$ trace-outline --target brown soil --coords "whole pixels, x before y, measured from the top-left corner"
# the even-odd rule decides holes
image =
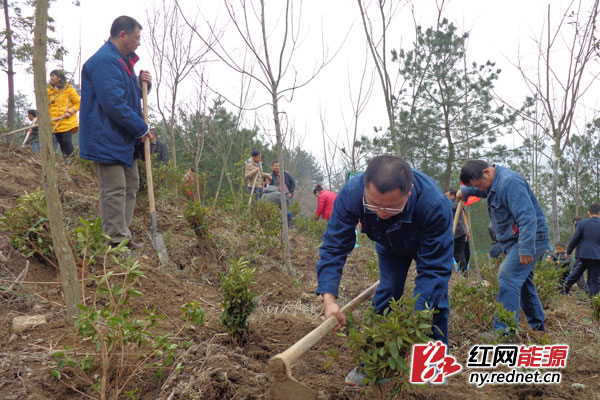
[[[206,312],[206,324],[200,328],[183,330],[184,338],[192,344],[178,353],[176,362],[183,366],[179,369],[172,369],[160,379],[147,372],[137,374],[131,385],[140,389],[135,398],[168,400],[181,399],[268,399],[272,381],[267,371],[269,358],[285,350],[321,322],[322,309],[320,299],[313,294],[316,284],[315,271],[318,242],[292,232],[292,262],[300,277],[296,280],[286,273],[280,255],[270,257],[248,253],[244,248],[245,239],[233,231],[233,219],[225,213],[214,216],[212,237],[200,245],[192,232],[181,218],[183,201],[158,201],[159,229],[164,234],[172,264],[162,268],[145,232],[150,223],[141,195],[132,226],[135,237],[144,242],[144,248],[134,254],[143,267],[146,276],[138,289],[145,294],[133,303],[138,309],[150,308],[167,317],[159,325],[166,332],[175,332],[183,325],[179,305],[197,300]],[[50,354],[65,347],[81,352],[89,350],[89,344],[81,341],[71,325],[65,322],[63,300],[56,270],[34,259],[27,260],[11,248],[7,234],[0,232],[0,394],[1,399],[78,399],[84,397],[54,379],[49,372],[56,366]],[[562,383],[558,385],[513,385],[477,387],[468,384],[465,372],[450,378],[448,385],[436,387],[410,387],[403,397],[419,399],[535,399],[597,399],[600,392],[598,341],[600,328],[589,320],[589,304],[570,296],[548,312],[548,336],[553,343],[569,343],[571,348]],[[349,388],[343,382],[346,372],[353,367],[352,356],[340,337],[329,334],[293,364],[293,376],[316,392],[319,399],[374,399],[373,393],[361,388]],[[219,321],[221,308],[219,273],[228,269],[228,260],[244,255],[252,259],[257,269],[255,290],[259,295],[259,306],[250,319],[250,334],[243,348],[232,345]],[[42,170],[39,159],[28,151],[0,145],[0,214],[15,206],[18,196],[41,185]],[[90,218],[97,215],[96,179],[79,167],[58,162],[59,188],[64,206],[66,223],[72,228],[79,216]],[[371,249],[362,246],[349,257],[342,284],[340,303],[345,303],[371,284],[360,267],[374,255]],[[44,314],[48,323],[18,335],[12,334],[11,327],[14,316]],[[452,338],[450,351],[464,366],[475,332]],[[329,366],[331,359],[324,351],[336,349],[340,355],[338,360]],[[28,275],[13,285],[28,261]],[[531,343],[537,338],[532,331],[522,341]],[[585,384],[583,389],[572,388],[571,383]]]

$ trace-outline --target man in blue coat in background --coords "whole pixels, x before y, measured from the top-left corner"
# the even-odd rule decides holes
[[[570,255],[576,247],[577,249],[577,256],[581,262],[582,266],[581,270],[572,272],[565,280],[565,288],[567,293],[572,285],[580,278],[585,270],[588,269],[589,290],[592,297],[600,292],[600,204],[591,204],[588,209],[588,219],[577,222],[575,232],[569,243],[566,254]]]
[[[379,260],[380,282],[373,299],[373,306],[377,312],[383,312],[391,299],[398,299],[403,295],[405,282],[410,265],[415,260],[417,274],[415,282],[414,296],[419,296],[415,308],[421,310],[428,308],[440,311],[433,318],[434,329],[431,333],[432,338],[447,342],[449,308],[448,297],[448,282],[451,276],[453,261],[452,206],[439,187],[431,178],[419,171],[411,169],[406,161],[395,156],[381,155],[371,160],[365,172],[349,180],[338,195],[324,235],[317,266],[318,286],[316,293],[323,295],[325,318],[335,314],[339,322],[335,329],[340,329],[347,321],[336,301],[343,268],[348,255],[354,248],[356,238],[354,229],[360,220],[363,232],[375,242]],[[346,382],[350,385],[361,385],[365,376],[358,366],[347,375]]]
[[[130,248],[138,248],[142,246],[133,241],[129,227],[133,213],[139,182],[137,165],[134,161],[135,145],[141,143],[147,135],[152,142],[156,140],[143,118],[141,103],[141,81],[151,84],[151,74],[146,71],[140,71],[139,79],[135,74],[134,65],[139,59],[135,52],[140,43],[141,26],[133,17],[121,16],[114,20],[110,30],[110,38],[83,66],[82,75],[80,119],[80,136],[79,141],[81,158],[94,161],[97,169],[99,184],[99,199],[103,230],[110,238],[111,243],[117,244],[126,239]]]
[[[519,322],[519,310],[522,308],[531,327],[535,330],[545,331],[544,321],[545,315],[533,281],[533,270],[536,263],[541,259],[549,245],[549,231],[542,211],[536,197],[526,181],[517,173],[501,166],[491,165],[482,160],[467,160],[461,169],[460,180],[466,184],[457,194],[458,200],[472,196],[487,198],[488,210],[497,239],[506,257],[498,269],[498,279],[499,289],[497,300],[507,310],[515,313],[516,322]],[[494,322],[494,330],[502,334],[509,333],[506,325],[496,318]]]

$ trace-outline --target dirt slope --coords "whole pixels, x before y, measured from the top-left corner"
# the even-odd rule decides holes
[[[176,355],[182,369],[170,371],[159,380],[148,373],[136,375],[132,386],[139,388],[136,399],[267,399],[270,382],[266,366],[269,358],[287,348],[320,323],[322,310],[320,300],[312,293],[316,286],[315,269],[318,242],[292,232],[293,265],[301,275],[296,281],[283,271],[280,257],[248,253],[244,247],[245,239],[234,232],[235,219],[223,212],[212,217],[212,239],[199,246],[187,224],[180,217],[184,205],[182,201],[158,201],[159,229],[164,234],[172,261],[168,268],[161,268],[145,232],[150,221],[144,210],[142,195],[132,225],[133,235],[144,242],[144,248],[134,253],[146,275],[138,289],[145,294],[135,302],[137,307],[154,308],[167,317],[160,324],[165,331],[175,332],[182,324],[179,305],[197,300],[206,312],[206,326],[183,332],[190,345]],[[28,261],[11,249],[7,235],[0,231],[0,339],[0,399],[79,399],[83,396],[58,382],[49,374],[54,362],[50,354],[67,346],[75,350],[86,351],[87,345],[79,340],[72,327],[64,321],[64,308],[56,271],[35,259],[30,259],[27,277],[12,285]],[[518,385],[476,387],[466,382],[466,374],[451,378],[448,385],[440,387],[410,388],[404,397],[424,399],[520,399],[549,398],[597,399],[600,392],[598,326],[589,322],[589,309],[586,303],[572,297],[548,312],[548,335],[554,343],[569,343],[573,346],[561,385],[532,386]],[[259,295],[260,304],[250,319],[251,333],[244,348],[233,346],[219,323],[220,313],[219,273],[228,269],[228,260],[243,255],[252,258],[257,269],[255,290]],[[340,337],[329,335],[293,365],[293,373],[296,378],[316,391],[320,399],[370,399],[374,396],[363,389],[349,388],[342,383],[346,372],[353,367],[351,356]],[[15,206],[18,196],[41,185],[41,167],[37,157],[28,151],[0,145],[0,214]],[[64,205],[66,222],[72,229],[79,215],[88,218],[98,215],[95,177],[80,167],[58,162],[59,188]],[[340,303],[348,301],[371,283],[361,268],[374,255],[372,250],[361,247],[350,256],[343,280]],[[19,335],[12,335],[11,326],[14,316],[43,314],[49,323]],[[466,332],[451,339],[451,353],[464,363],[475,332]],[[326,368],[330,358],[324,352],[335,348],[340,354],[339,360]],[[573,389],[571,383],[585,384],[585,389]]]

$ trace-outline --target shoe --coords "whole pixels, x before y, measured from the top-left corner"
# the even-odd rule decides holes
[[[130,239],[123,239],[128,241],[127,242],[124,246],[131,250],[135,250],[139,249],[143,247],[142,245]],[[117,247],[122,242],[112,242],[109,244],[113,247]]]
[[[131,239],[130,238],[126,245],[129,249],[134,250],[139,249],[143,247],[142,244],[135,242]]]
[[[535,328],[533,328],[533,330],[538,331],[545,332],[546,330],[544,323],[542,323]]]
[[[364,384],[364,380],[366,379],[366,375],[361,371],[359,367],[355,367],[354,369],[349,372],[345,378],[345,382],[350,386],[363,386]]]

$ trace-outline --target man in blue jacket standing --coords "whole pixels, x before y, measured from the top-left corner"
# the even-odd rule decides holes
[[[514,312],[518,323],[520,307],[522,308],[531,327],[535,330],[545,331],[544,323],[545,315],[533,281],[533,270],[536,262],[540,260],[549,244],[549,233],[543,212],[534,194],[526,181],[517,173],[501,166],[491,165],[481,160],[467,160],[461,170],[460,180],[466,184],[457,194],[457,200],[471,196],[487,198],[488,210],[497,238],[506,257],[498,270],[499,291],[497,299],[507,311]],[[508,334],[506,325],[496,318],[494,322],[494,330]]]
[[[398,299],[403,295],[405,282],[411,262],[415,261],[417,273],[414,294],[419,296],[415,308],[421,310],[428,308],[438,310],[433,319],[432,337],[447,343],[449,307],[448,298],[448,285],[453,265],[452,206],[436,183],[422,172],[411,169],[407,162],[395,156],[381,155],[371,160],[365,172],[349,180],[338,195],[319,252],[321,257],[317,265],[318,287],[315,293],[323,295],[325,318],[335,314],[339,322],[335,330],[340,329],[347,321],[336,302],[342,272],[347,256],[355,248],[355,227],[360,220],[363,232],[375,242],[379,259],[380,283],[373,298],[373,305],[376,311],[383,312],[392,298]],[[360,385],[365,377],[357,366],[345,379],[349,385]]]
[[[575,232],[569,243],[566,254],[570,255],[576,247],[577,249],[577,256],[581,262],[582,268],[578,271],[569,275],[565,281],[565,288],[567,293],[572,285],[579,280],[586,269],[588,270],[589,290],[592,297],[600,292],[600,204],[591,204],[588,209],[588,219],[577,222]]]
[[[141,143],[147,135],[152,142],[156,140],[143,118],[141,106],[141,80],[151,85],[151,74],[142,70],[137,78],[133,66],[139,59],[135,52],[140,43],[141,26],[133,17],[121,16],[114,20],[110,30],[110,38],[83,66],[82,75],[80,119],[80,136],[79,141],[81,158],[95,162],[99,181],[99,199],[103,230],[110,238],[111,243],[116,244],[127,238],[129,248],[138,248],[142,246],[131,240],[130,224],[139,186],[139,178],[137,165],[134,161],[135,145]]]

